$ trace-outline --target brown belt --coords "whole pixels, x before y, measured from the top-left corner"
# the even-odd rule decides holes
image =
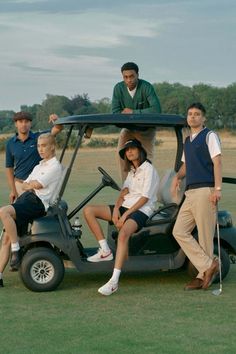
[[[25,181],[21,179],[15,177],[15,181],[20,182],[18,183],[23,183]]]

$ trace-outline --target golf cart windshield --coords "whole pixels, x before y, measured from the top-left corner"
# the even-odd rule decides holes
[[[68,147],[72,131],[76,130],[77,134],[76,145],[70,162],[59,194],[58,201],[60,200],[63,194],[73,166],[78,150],[81,145],[85,133],[89,128],[91,129],[104,127],[112,125],[121,128],[126,128],[132,130],[143,128],[168,128],[173,128],[175,131],[177,142],[176,156],[174,169],[177,171],[181,164],[181,159],[183,148],[183,137],[182,130],[186,125],[186,119],[182,116],[178,115],[160,114],[91,114],[89,115],[67,116],[68,117],[59,118],[56,122],[57,125],[62,125],[66,128],[69,128],[66,140],[61,154],[60,161],[62,162],[66,148]]]

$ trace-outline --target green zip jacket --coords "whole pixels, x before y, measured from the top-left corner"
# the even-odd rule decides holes
[[[126,85],[123,81],[116,84],[113,91],[112,104],[112,113],[121,113],[124,108],[129,108],[133,110],[133,113],[161,113],[161,108],[159,100],[152,85],[148,82],[139,78],[136,91],[134,97],[132,98],[129,93]]]

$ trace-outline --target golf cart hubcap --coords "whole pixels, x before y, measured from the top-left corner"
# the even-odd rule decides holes
[[[34,263],[31,268],[30,273],[31,276],[34,281],[39,284],[44,284],[49,282],[53,279],[54,275],[54,268],[52,264],[49,261],[45,260],[41,260]]]

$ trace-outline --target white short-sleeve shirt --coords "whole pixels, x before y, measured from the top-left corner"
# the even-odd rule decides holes
[[[124,183],[123,188],[129,188],[129,193],[124,196],[124,201],[122,205],[123,207],[130,208],[142,197],[148,198],[148,200],[139,210],[148,216],[152,214],[155,208],[155,203],[157,200],[157,192],[159,184],[159,176],[156,170],[150,162],[146,161],[135,170],[131,169]]]
[[[62,166],[55,156],[47,161],[43,160],[36,166],[28,177],[24,182],[29,182],[33,180],[36,180],[44,187],[40,189],[35,189],[36,195],[40,198],[44,205],[46,210],[47,210],[52,199],[58,183],[62,175]]]

